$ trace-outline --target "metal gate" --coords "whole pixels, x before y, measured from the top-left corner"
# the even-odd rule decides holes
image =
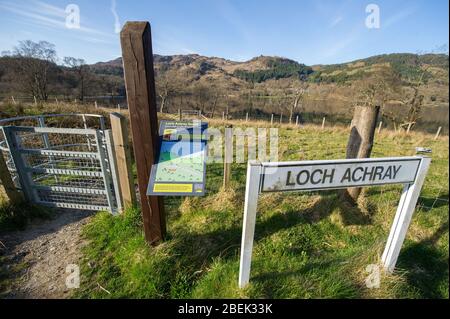
[[[115,163],[112,144],[111,131],[102,129],[78,129],[20,126],[4,126],[0,128],[3,132],[3,153],[7,152],[9,168],[17,187],[21,188],[26,198],[32,203],[54,207],[91,210],[108,210],[114,214],[120,210],[121,206]]]

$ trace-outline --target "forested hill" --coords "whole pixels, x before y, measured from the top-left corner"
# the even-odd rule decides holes
[[[259,109],[263,112],[283,112],[282,108],[293,103],[289,99],[303,89],[307,88],[308,93],[303,104],[311,108],[322,107],[318,112],[343,112],[356,99],[360,98],[355,92],[370,88],[369,79],[376,79],[373,89],[381,82],[385,87],[377,90],[381,92],[393,89],[388,99],[392,103],[402,104],[415,103],[420,96],[421,106],[430,107],[448,108],[449,58],[447,54],[429,54],[421,55],[400,53],[380,55],[340,64],[309,66],[286,58],[266,56],[260,56],[244,62],[238,62],[216,57],[207,57],[195,54],[166,56],[154,55],[158,97],[159,101],[164,101],[164,107],[170,111],[184,105],[208,111],[212,104],[219,105],[218,109],[230,106],[232,110]],[[85,96],[124,95],[123,73],[121,57],[115,60],[88,65],[64,65],[48,62],[47,87],[48,95],[78,96],[81,100]],[[12,96],[33,96],[22,71],[18,72],[17,65],[23,65],[27,59],[4,55],[0,60],[0,99]],[[259,97],[261,102],[256,102],[250,97]],[[318,104],[310,101],[323,101],[327,102]],[[187,95],[190,99],[177,99]]]

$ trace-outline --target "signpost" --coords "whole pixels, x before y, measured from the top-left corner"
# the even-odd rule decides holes
[[[432,158],[415,156],[416,157],[376,158],[337,160],[286,162],[271,162],[263,163],[255,161],[248,162],[241,250],[239,280],[239,288],[245,287],[249,282],[258,197],[260,193],[286,191],[310,191],[393,184],[403,184],[404,186],[400,201],[382,258],[383,265],[388,272],[393,271],[413,213]]]
[[[206,160],[206,135],[207,123],[199,121],[161,121],[159,134],[160,138],[160,149],[158,162],[152,166],[147,191],[147,195],[152,196],[176,195],[181,196],[203,196],[205,192]]]

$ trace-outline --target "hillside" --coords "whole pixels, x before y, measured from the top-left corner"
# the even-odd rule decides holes
[[[271,113],[289,115],[297,91],[307,87],[307,94],[303,97],[298,110],[304,116],[335,115],[349,120],[355,100],[355,87],[362,86],[366,80],[375,77],[382,79],[393,74],[398,78],[399,85],[391,95],[382,114],[390,114],[385,123],[395,121],[403,123],[410,112],[407,102],[414,93],[413,86],[420,82],[418,95],[423,95],[420,119],[423,127],[431,127],[434,131],[438,124],[448,128],[448,106],[449,62],[448,55],[440,54],[431,54],[421,55],[400,53],[380,55],[340,64],[308,66],[292,60],[280,57],[260,56],[244,62],[238,62],[216,57],[208,57],[195,54],[166,56],[154,55],[158,100],[164,111],[173,113],[180,109],[200,109],[206,114],[216,115],[227,111],[231,114],[244,114],[248,111],[255,116],[266,116]],[[100,101],[107,96],[110,104],[118,103],[112,96],[125,95],[121,57],[111,61],[101,62],[88,66],[89,71],[84,80],[85,84],[84,95]],[[51,96],[73,97],[79,92],[76,70],[54,64],[48,85]],[[0,98],[9,99],[11,95],[22,96],[30,95],[19,84],[11,57],[0,57]],[[122,98],[119,103],[126,103]]]

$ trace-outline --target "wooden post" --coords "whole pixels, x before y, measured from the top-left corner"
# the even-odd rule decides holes
[[[382,124],[384,122],[380,121],[379,123],[378,130],[378,134],[381,132]]]
[[[442,129],[441,125],[438,129],[434,138],[434,140],[437,140],[439,136]]]
[[[125,82],[132,134],[133,147],[137,170],[139,191],[145,237],[150,244],[154,244],[164,239],[166,232],[166,226],[164,206],[162,197],[146,195],[148,181],[152,165],[155,163],[159,145],[156,98],[150,23],[146,22],[127,22],[120,33]]]
[[[249,115],[247,111],[246,116],[246,121],[247,123],[249,119]]]
[[[283,114],[282,112],[280,115],[280,124],[282,124]]]
[[[397,129],[396,122],[392,123],[394,124],[394,132],[397,133]]]
[[[299,117],[297,114],[296,119],[296,124],[294,125],[298,126],[299,122]]]
[[[224,172],[223,187],[225,188],[229,187],[230,180],[231,176],[231,166],[233,159],[233,132],[232,125],[226,125],[225,128],[225,137],[224,158]]]
[[[96,100],[94,103],[95,109],[98,109],[98,105]]]
[[[120,102],[117,106],[118,108],[119,113],[121,110]]]
[[[324,129],[326,120],[326,117],[323,117],[322,126],[322,131]]]
[[[225,121],[225,112],[222,112],[222,120]]]
[[[180,122],[182,119],[182,114],[181,109],[178,109],[178,118]]]
[[[0,151],[0,180],[5,190],[6,194],[10,201],[13,205],[21,203],[24,199],[22,195],[16,188],[14,184],[2,153]]]
[[[271,125],[273,125],[274,115],[272,112],[271,117]]]
[[[380,108],[379,106],[356,106],[354,112],[351,131],[347,146],[346,159],[356,158],[369,158],[371,154],[375,132],[377,120]],[[344,192],[345,197],[355,204],[361,192],[361,188],[349,188]]]
[[[123,204],[125,208],[133,206],[136,204],[136,193],[134,187],[134,181],[131,166],[131,157],[130,146],[128,142],[128,130],[125,116],[115,112],[110,114],[110,118],[115,152],[120,189]]]

